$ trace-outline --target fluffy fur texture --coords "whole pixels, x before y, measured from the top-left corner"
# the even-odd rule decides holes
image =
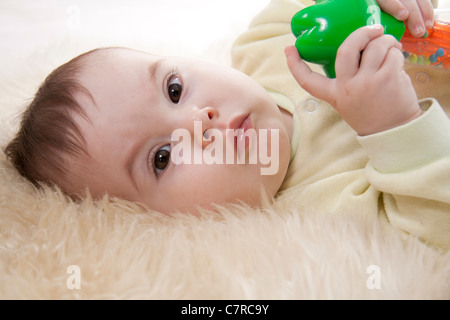
[[[30,184],[19,177],[7,162],[1,158],[0,215],[0,297],[6,299],[266,299],[450,299],[449,288],[450,254],[442,254],[424,246],[419,240],[412,238],[405,239],[398,233],[382,234],[376,225],[368,231],[358,221],[332,218],[323,215],[300,213],[282,201],[259,210],[241,206],[219,208],[220,214],[206,213],[200,217],[182,215],[166,216],[148,212],[137,206],[120,200],[108,199],[95,203],[89,199],[76,205],[54,190],[36,191]],[[73,265],[79,266],[81,289],[71,289],[71,273],[68,267]],[[373,264],[380,269],[381,288],[370,289]]]
[[[80,203],[74,203],[56,190],[48,188],[39,192],[28,182],[21,178],[6,160],[4,154],[0,152],[0,299],[450,299],[450,253],[438,252],[424,245],[418,240],[395,232],[383,234],[376,224],[368,230],[361,222],[344,217],[330,217],[324,214],[311,212],[299,212],[287,202],[279,200],[260,210],[243,206],[219,207],[219,213],[206,212],[200,217],[181,215],[167,216],[147,211],[136,205],[120,200],[106,198],[97,203],[88,198]],[[64,42],[34,55],[12,71],[4,67],[0,85],[1,147],[9,140],[17,125],[14,116],[33,94],[45,75],[65,60],[92,47],[88,45],[75,45]],[[74,265],[79,268],[81,289],[71,289],[72,274],[68,268]],[[382,287],[370,289],[374,274],[370,266],[378,268]],[[208,56],[214,58],[222,46],[211,49]]]

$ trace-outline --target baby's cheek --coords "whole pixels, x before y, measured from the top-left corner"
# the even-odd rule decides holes
[[[203,164],[197,164],[179,165],[179,169],[174,178],[178,180],[168,191],[171,195],[170,199],[173,199],[173,206],[194,206],[208,204],[212,202],[217,202],[221,201],[224,194],[224,190],[230,188],[226,179],[220,175],[220,166],[201,163]]]

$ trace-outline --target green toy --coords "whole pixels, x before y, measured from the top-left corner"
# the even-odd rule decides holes
[[[317,0],[315,5],[306,8],[295,14],[291,21],[292,32],[297,38],[295,45],[299,53],[303,60],[318,64],[323,65],[326,75],[330,78],[335,78],[335,63],[337,51],[339,47],[350,34],[357,29],[364,26],[378,24],[383,25],[385,34],[392,34],[399,42],[405,31],[405,24],[382,11],[375,0]]]

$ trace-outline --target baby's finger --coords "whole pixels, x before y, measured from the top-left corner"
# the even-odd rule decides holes
[[[336,72],[336,76],[343,79],[351,78],[357,74],[360,65],[361,53],[372,40],[382,35],[384,30],[381,25],[373,25],[360,28],[353,32],[342,44],[339,48],[337,53],[335,66]]]
[[[400,0],[378,0],[377,2],[381,9],[382,10],[387,13],[393,16],[398,20],[403,21],[407,19],[409,14],[408,9],[402,4]]]
[[[430,29],[433,27],[434,23],[434,14],[432,2],[429,0],[418,0],[419,5],[425,25],[426,29]]]
[[[374,73],[379,70],[382,66],[391,48],[396,48],[400,50],[402,46],[393,36],[389,35],[384,35],[371,41],[366,47],[363,53],[360,66],[360,72]]]
[[[409,15],[406,22],[409,30],[411,34],[417,37],[420,37],[424,35],[426,31],[426,28],[425,21],[427,21],[427,28],[430,23],[431,27],[433,22],[433,10],[432,5],[430,0],[413,0],[415,1],[407,0],[402,0],[403,3],[408,10],[409,11]]]
[[[324,76],[317,73],[313,72],[305,62],[301,59],[297,50],[294,46],[290,46],[285,48],[285,52],[287,59],[287,63],[290,70],[292,74],[300,86],[312,95],[320,99],[332,103],[334,95],[332,91],[330,83],[332,80]]]
[[[399,72],[403,72],[403,68],[405,60],[402,51],[395,47],[391,47],[388,51],[386,55],[385,59],[381,68],[381,71],[385,73],[387,77],[391,77],[393,73]]]

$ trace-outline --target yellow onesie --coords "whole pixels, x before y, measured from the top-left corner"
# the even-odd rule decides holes
[[[291,142],[293,152],[290,165],[284,182],[278,196],[288,200],[300,209],[319,214],[340,215],[351,215],[372,224],[377,221],[389,228],[393,227],[420,238],[428,244],[446,250],[450,250],[450,120],[444,111],[450,112],[449,73],[410,65],[409,71],[421,100],[421,106],[426,112],[419,118],[405,125],[376,134],[360,137],[347,125],[330,105],[310,95],[299,86],[290,73],[286,63],[284,48],[295,43],[290,27],[290,20],[295,13],[315,2],[304,0],[273,0],[252,22],[248,30],[237,39],[232,49],[233,66],[252,77],[268,90],[280,107],[290,111],[294,116],[294,135]],[[427,77],[415,78],[418,72],[425,72],[430,78],[428,82],[420,81]],[[313,70],[322,72],[320,67],[312,65]]]

